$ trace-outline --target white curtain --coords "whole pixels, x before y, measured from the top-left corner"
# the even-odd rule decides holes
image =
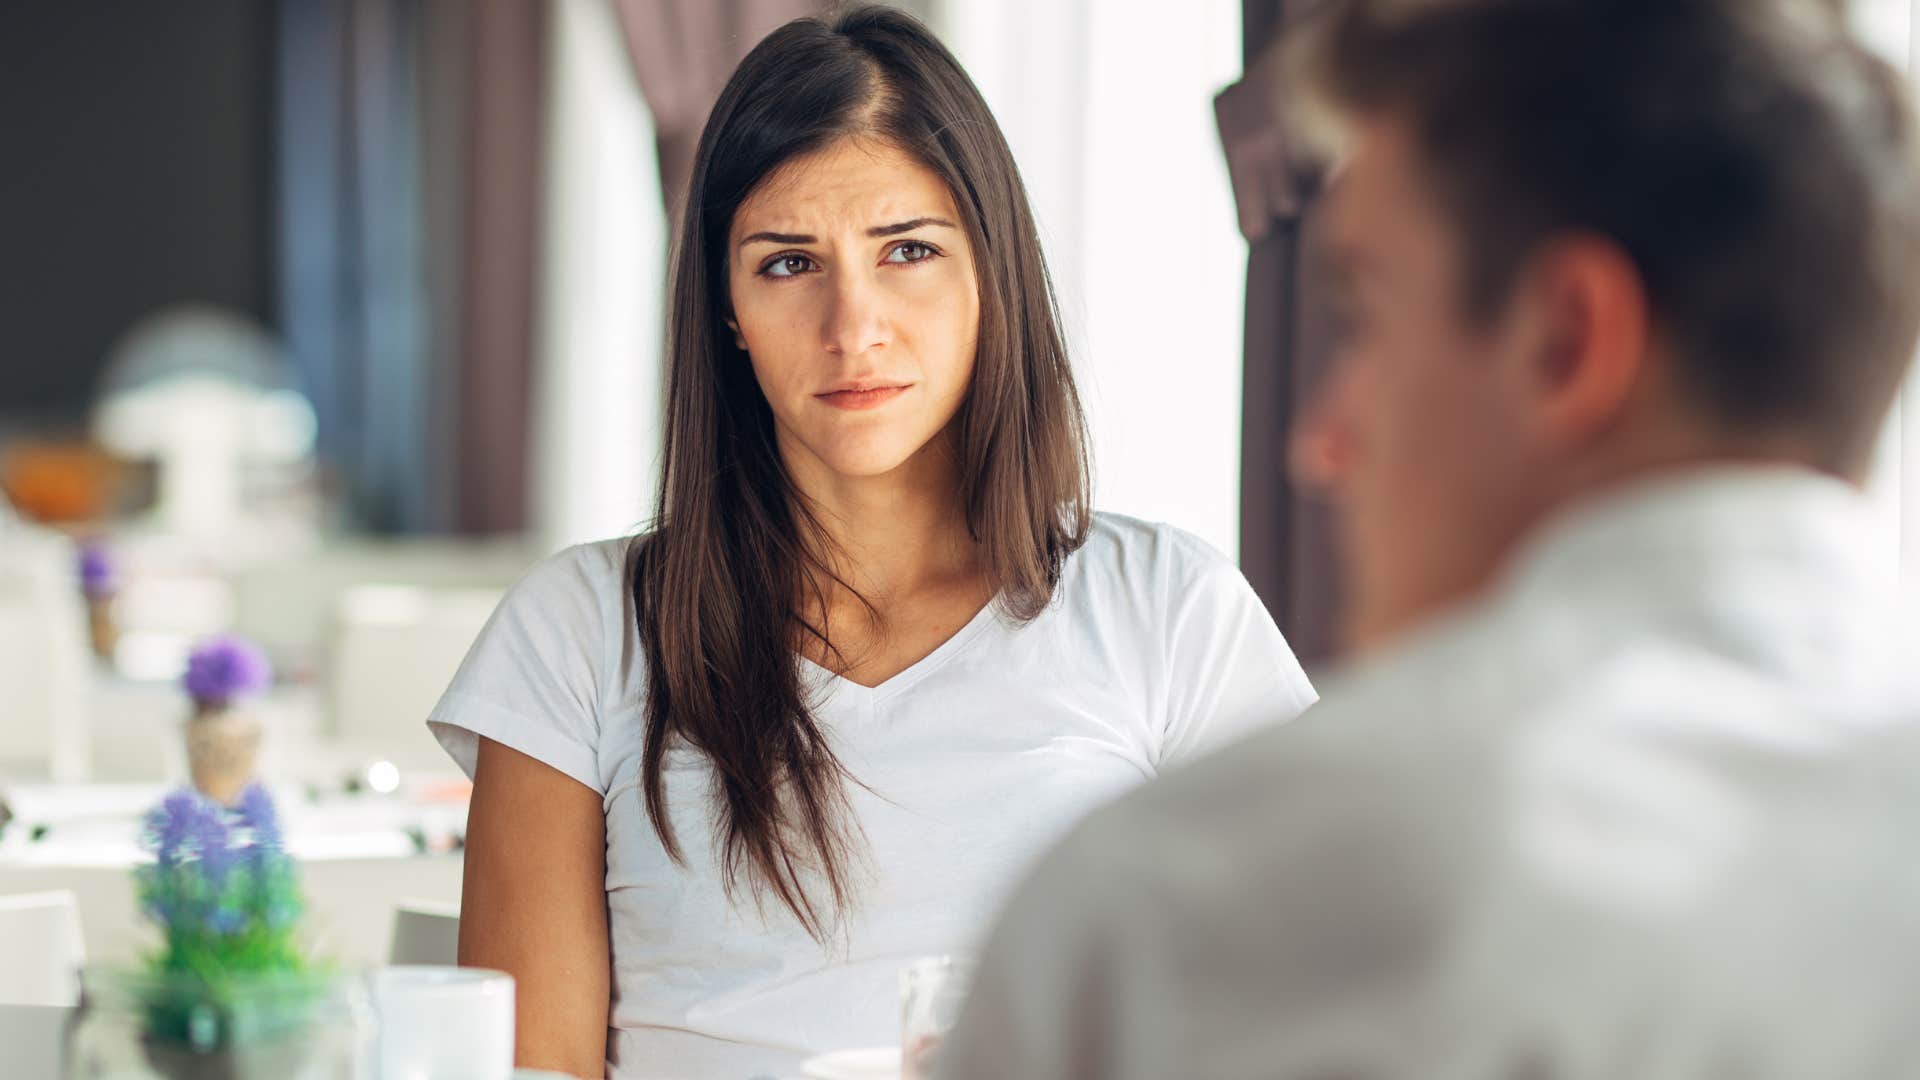
[[[530,512],[538,540],[551,548],[627,534],[643,526],[651,511],[661,444],[662,334],[667,237],[651,118],[640,93],[615,15],[607,0],[557,0],[551,6],[548,118],[542,221],[542,269],[537,323]]]
[[[1920,578],[1920,369],[1915,371],[1883,434],[1871,489],[1882,509],[1889,536],[1893,538],[1902,567],[1910,577]],[[1920,17],[1916,17],[1917,0],[1856,0],[1852,9],[1856,25],[1869,44],[1911,76],[1920,73]]]
[[[1246,254],[1215,130],[1212,96],[1240,75],[1241,13],[1238,0],[1198,0],[1175,6],[1141,0],[949,0],[936,11],[936,28],[969,71],[1005,130],[1033,200],[1061,301],[1092,428],[1097,507],[1183,526],[1231,555],[1237,553],[1243,309]]]

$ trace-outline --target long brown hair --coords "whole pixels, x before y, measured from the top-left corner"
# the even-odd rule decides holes
[[[664,471],[654,532],[637,540],[633,589],[649,677],[642,781],[647,814],[670,856],[685,862],[665,801],[662,761],[675,744],[698,750],[712,765],[717,847],[729,897],[744,878],[756,897],[772,895],[816,938],[824,939],[854,897],[853,872],[862,839],[847,815],[847,772],[811,710],[795,647],[810,639],[832,653],[824,628],[808,621],[805,597],[824,610],[821,582],[846,586],[819,557],[819,525],[793,485],[776,446],[773,419],[745,354],[727,331],[727,238],[738,206],[777,167],[848,134],[882,139],[914,156],[950,186],[972,246],[980,292],[978,347],[969,391],[951,426],[967,526],[1004,615],[1027,621],[1048,605],[1067,557],[1082,544],[1090,524],[1084,423],[1032,214],[1010,150],[987,105],[955,59],[921,23],[895,10],[862,6],[823,19],[801,19],[770,34],[740,64],[714,106],[699,144],[672,266]]]

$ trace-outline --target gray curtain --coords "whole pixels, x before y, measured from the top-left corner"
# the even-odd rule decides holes
[[[1293,414],[1313,391],[1326,366],[1332,340],[1322,276],[1314,261],[1318,231],[1313,178],[1292,153],[1278,110],[1282,91],[1273,47],[1286,28],[1325,0],[1243,0],[1244,77],[1216,99],[1216,113],[1242,228],[1250,244],[1246,297],[1241,512],[1241,567],[1303,661],[1313,666],[1331,658],[1335,649],[1338,580],[1328,508],[1294,488],[1286,467]]]
[[[280,0],[278,12],[281,314],[290,352],[319,420],[320,452],[354,527],[383,533],[506,532],[524,528],[542,90],[546,0]]]
[[[545,110],[547,5],[545,0],[490,0],[470,6],[466,77],[465,260],[459,323],[460,378],[452,396],[460,419],[456,439],[457,530],[472,534],[511,532],[527,527],[533,355]]]
[[[420,131],[422,6],[417,0],[285,0],[280,9],[280,155],[283,319],[293,361],[316,408],[321,454],[335,472],[355,524],[381,532],[415,532],[433,529],[434,454],[423,419],[432,407],[433,373],[428,349],[429,313],[424,284]]]

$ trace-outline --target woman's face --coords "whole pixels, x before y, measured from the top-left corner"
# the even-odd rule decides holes
[[[939,177],[910,156],[883,143],[851,136],[784,165],[757,187],[735,214],[728,242],[731,331],[747,354],[775,420],[781,451],[794,471],[851,478],[887,475],[910,460],[944,431],[962,404],[972,375],[978,331],[979,296],[972,252],[952,195]]]

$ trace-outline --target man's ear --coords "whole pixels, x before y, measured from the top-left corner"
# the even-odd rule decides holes
[[[1619,423],[1646,369],[1651,342],[1651,316],[1644,280],[1636,264],[1617,243],[1602,236],[1581,234],[1552,242],[1528,262],[1525,281],[1515,299],[1534,308],[1526,317],[1532,340],[1524,353],[1523,388],[1534,427],[1547,445],[1574,447],[1590,440]]]

